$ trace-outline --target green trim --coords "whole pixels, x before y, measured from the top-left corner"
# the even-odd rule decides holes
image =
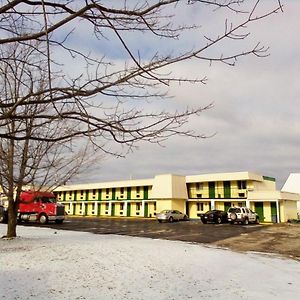
[[[215,182],[209,182],[209,197],[210,199],[214,199],[215,197]]]
[[[77,201],[77,190],[75,190],[74,193],[74,201]]]
[[[276,204],[275,202],[271,202],[271,220],[273,223],[277,223],[277,209]]]
[[[263,202],[254,202],[255,212],[258,214],[260,222],[264,222],[264,206]]]
[[[97,210],[97,216],[100,216],[101,214],[101,203],[98,202],[97,205],[98,205]]]
[[[85,201],[88,201],[89,199],[88,200],[89,190],[86,190],[85,193]]]
[[[115,200],[116,196],[116,188],[112,188],[112,200]]]
[[[144,217],[148,217],[148,203],[144,203]]]
[[[64,191],[63,194],[63,201],[66,201],[66,193],[68,192]]]
[[[144,186],[144,192],[143,199],[146,200],[148,199],[148,186]]]
[[[223,182],[224,194],[224,198],[231,198],[231,182],[229,181],[225,181]]]
[[[100,189],[98,189],[98,200],[101,201],[102,199],[102,190]]]
[[[263,175],[263,179],[269,181],[276,182],[276,179],[274,177],[264,176]]]
[[[112,203],[111,206],[111,216],[115,216],[115,203]]]
[[[127,187],[127,200],[131,200],[131,187]]]
[[[224,211],[226,211],[226,213],[231,206],[232,206],[231,202],[224,202]]]
[[[127,216],[130,216],[131,214],[131,204],[129,203],[127,203]]]

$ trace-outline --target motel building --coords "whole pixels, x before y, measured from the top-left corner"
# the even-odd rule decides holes
[[[154,218],[156,214],[165,209],[172,209],[179,210],[185,213],[192,219],[199,219],[200,214],[212,209],[226,210],[232,206],[246,206],[258,213],[261,222],[269,222],[278,223],[297,218],[297,201],[300,201],[300,195],[296,193],[286,192],[276,190],[276,183],[274,178],[250,172],[235,172],[233,173],[226,173],[208,174],[185,176],[169,174],[157,175],[154,178],[86,184],[64,185],[55,189],[55,193],[59,202],[65,205],[66,212],[71,216],[126,217]]]

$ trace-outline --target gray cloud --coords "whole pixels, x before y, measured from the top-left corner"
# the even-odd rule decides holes
[[[253,26],[253,40],[259,40],[270,46],[271,56],[264,59],[259,59],[255,57],[247,57],[240,60],[236,67],[232,68],[221,64],[213,64],[212,68],[205,64],[200,64],[187,62],[173,68],[174,73],[184,75],[189,74],[201,77],[206,75],[210,78],[206,86],[172,86],[169,91],[175,98],[169,102],[170,107],[183,107],[187,105],[205,105],[214,101],[214,108],[206,112],[198,119],[193,119],[190,126],[202,133],[217,133],[213,138],[202,140],[194,140],[175,137],[165,143],[163,148],[157,145],[141,144],[139,149],[123,159],[110,158],[105,161],[100,161],[98,166],[87,174],[80,177],[77,181],[99,181],[151,177],[158,173],[194,174],[233,171],[255,171],[277,178],[279,189],[290,172],[300,172],[300,117],[300,62],[299,58],[300,48],[300,42],[298,38],[300,29],[300,20],[298,14],[300,7],[299,1],[285,1],[285,12]],[[158,107],[159,103],[155,102],[152,107]],[[191,35],[187,40],[194,40]],[[210,23],[205,23],[208,28]]]

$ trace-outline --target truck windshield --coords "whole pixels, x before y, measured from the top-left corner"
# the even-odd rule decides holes
[[[42,203],[56,203],[56,199],[54,198],[42,197],[41,201],[42,199]]]

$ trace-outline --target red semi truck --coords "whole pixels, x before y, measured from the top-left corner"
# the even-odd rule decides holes
[[[64,205],[57,203],[56,198],[54,194],[49,192],[36,191],[32,191],[23,191],[20,196],[20,200],[18,214],[18,220],[21,221],[37,221],[42,224],[46,224],[49,221],[54,221],[57,223],[61,223],[64,221],[65,215]],[[3,198],[0,204],[0,222],[7,222],[7,213],[8,201]]]

